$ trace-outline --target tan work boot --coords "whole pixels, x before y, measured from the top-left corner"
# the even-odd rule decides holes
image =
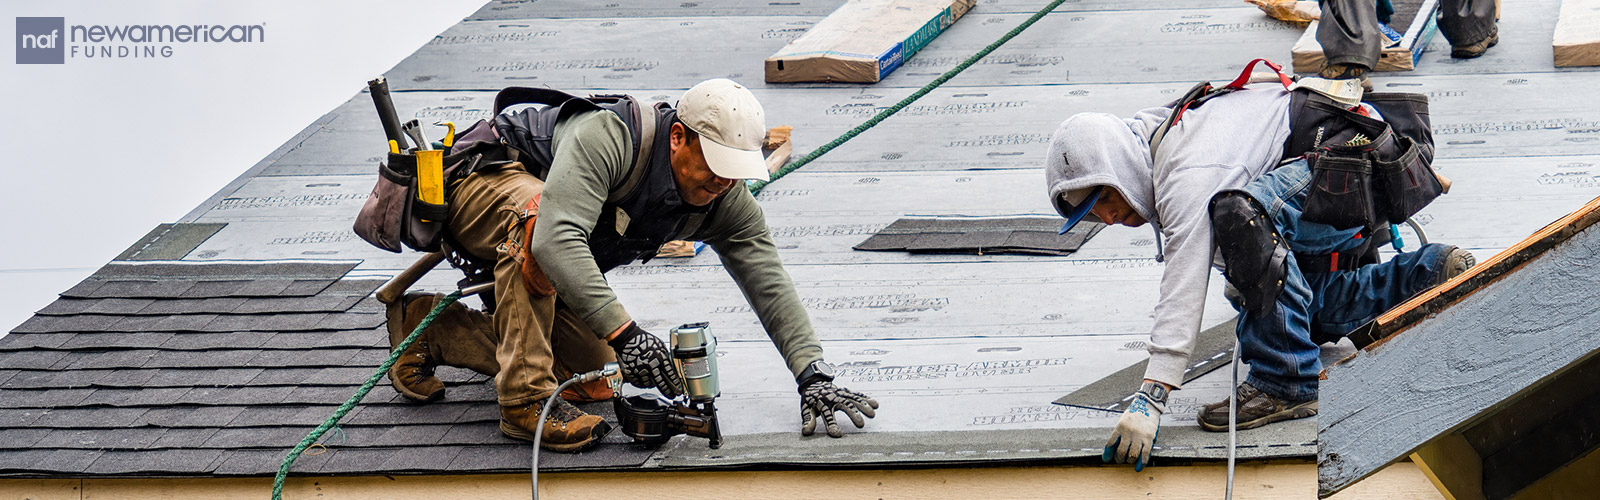
[[[606,379],[603,378],[586,383],[570,385],[560,393],[560,398],[566,401],[574,403],[586,403],[607,401],[613,398],[614,392]],[[564,366],[557,365],[552,372],[558,380],[566,380],[572,378],[575,374]]]
[[[548,451],[568,453],[576,452],[597,444],[610,431],[610,426],[599,416],[587,414],[558,396],[541,431],[540,447]],[[533,429],[539,425],[538,419],[547,399],[540,399],[537,403],[517,406],[501,406],[500,428],[503,434],[515,439],[530,441],[534,439]]]
[[[1485,39],[1470,45],[1452,46],[1451,58],[1466,59],[1481,57],[1488,49],[1498,44],[1498,27],[1496,25]]]
[[[1317,72],[1317,76],[1321,79],[1336,80],[1362,80],[1362,90],[1370,91],[1373,90],[1373,81],[1365,76],[1372,70],[1358,64],[1331,64],[1322,68],[1322,72]]]
[[[1323,79],[1334,80],[1359,79],[1364,90],[1371,91],[1373,86],[1367,74],[1370,70],[1367,67],[1355,64],[1335,64],[1326,66],[1319,72],[1318,76]]]
[[[571,385],[560,393],[560,398],[570,402],[585,403],[607,401],[613,398],[614,392],[605,378],[585,383]]]
[[[388,371],[388,376],[397,392],[412,400],[420,402],[432,402],[442,398],[445,392],[445,385],[433,374],[437,363],[430,354],[429,333],[431,329],[424,331],[397,360]],[[406,338],[437,304],[441,297],[436,294],[408,293],[396,304],[389,305],[389,327],[391,351]]]

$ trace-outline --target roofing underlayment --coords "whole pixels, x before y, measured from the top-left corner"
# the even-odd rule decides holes
[[[680,437],[657,450],[634,449],[619,432],[591,452],[542,458],[548,469],[718,467],[756,464],[875,465],[1076,459],[1097,460],[1117,413],[1051,404],[1053,400],[1143,360],[1160,274],[1150,228],[1105,228],[1071,256],[949,255],[856,251],[851,248],[903,216],[1052,216],[1041,167],[1048,134],[1068,115],[1089,110],[1126,114],[1171,100],[1200,80],[1229,80],[1253,57],[1284,61],[1303,28],[1276,21],[1235,0],[1136,2],[1092,0],[1068,3],[962,74],[875,128],[764,190],[759,197],[781,252],[843,384],[883,403],[876,419],[842,439],[798,436],[795,384],[737,289],[708,250],[691,259],[663,259],[616,269],[607,278],[641,325],[658,333],[683,322],[709,321],[721,344],[723,448]],[[381,310],[366,294],[419,256],[384,253],[355,237],[350,224],[375,180],[376,161],[386,147],[369,96],[357,93],[176,223],[163,226],[0,341],[0,475],[271,475],[286,451],[352,393],[387,353]],[[754,88],[772,125],[792,125],[797,154],[816,148],[897,101],[1020,23],[1046,0],[985,0],[883,82],[871,85],[762,83],[762,60],[829,13],[841,1],[649,0],[595,7],[583,0],[494,1],[387,72],[401,118],[467,124],[488,115],[495,90],[507,86],[547,86],[577,92],[627,92],[648,100],[672,100],[704,78],[731,77]],[[1439,151],[1436,165],[1456,186],[1418,217],[1431,239],[1492,255],[1600,193],[1600,100],[1573,98],[1600,83],[1600,72],[1551,67],[1549,46],[1559,0],[1505,0],[1501,44],[1479,60],[1453,61],[1440,37],[1411,73],[1378,75],[1379,89],[1429,94]],[[526,470],[528,445],[500,435],[492,388],[481,375],[444,368],[450,391],[441,402],[414,406],[382,384],[324,440],[328,452],[299,459],[293,474],[448,473]],[[1227,397],[1228,371],[1216,370],[1175,391],[1155,457],[1212,459],[1226,456],[1226,434],[1202,433],[1193,421],[1199,405]],[[1241,457],[1315,457],[1317,423],[1307,420],[1240,432]],[[1202,327],[1211,328],[1233,319],[1216,277]],[[441,267],[419,285],[437,291],[451,290],[460,273]],[[1324,352],[1332,360],[1349,354],[1349,346]]]

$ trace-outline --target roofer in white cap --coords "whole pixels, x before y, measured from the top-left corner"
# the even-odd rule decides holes
[[[811,435],[819,418],[830,436],[843,436],[834,414],[841,410],[860,428],[879,405],[869,397],[835,385],[807,313],[781,263],[761,210],[743,180],[769,178],[761,149],[767,132],[763,108],[749,89],[729,79],[712,79],[688,89],[674,108],[662,102],[648,107],[628,98],[570,98],[561,104],[500,115],[485,130],[469,129],[457,143],[481,139],[475,132],[517,148],[521,166],[474,173],[452,186],[445,247],[493,271],[495,288],[492,316],[453,303],[389,371],[396,390],[417,401],[434,401],[443,395],[444,385],[432,373],[437,364],[463,367],[494,376],[501,413],[500,430],[510,437],[529,440],[541,431],[543,448],[572,452],[596,444],[609,428],[599,416],[589,415],[568,402],[608,400],[612,395],[604,380],[563,390],[544,429],[537,431],[537,417],[560,380],[618,361],[625,380],[634,386],[658,388],[668,398],[682,394],[682,383],[663,339],[646,330],[704,318],[660,318],[641,324],[624,307],[602,274],[625,264],[654,257],[662,244],[676,239],[708,243],[737,284],[795,378],[801,396],[802,434]],[[438,295],[417,295],[390,309],[390,335],[396,345],[439,301]],[[518,89],[530,93],[553,93],[543,89]]]

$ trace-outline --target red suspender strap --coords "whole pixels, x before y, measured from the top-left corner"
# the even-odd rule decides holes
[[[1262,57],[1251,61],[1237,78],[1225,87],[1239,90],[1249,83],[1250,78],[1257,63],[1263,63],[1277,73],[1281,82],[1286,88],[1292,85],[1293,81],[1283,73],[1283,67]]]

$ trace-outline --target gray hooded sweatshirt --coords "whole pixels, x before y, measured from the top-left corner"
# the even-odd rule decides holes
[[[1280,86],[1261,85],[1210,100],[1200,108],[1190,109],[1165,135],[1153,160],[1148,146],[1151,134],[1170,114],[1168,107],[1144,109],[1127,120],[1103,113],[1081,113],[1066,119],[1053,134],[1047,155],[1046,172],[1050,196],[1064,216],[1070,205],[1062,199],[1081,200],[1089,188],[1102,185],[1116,188],[1139,215],[1149,220],[1157,235],[1157,259],[1165,261],[1149,348],[1150,358],[1145,378],[1180,387],[1202,318],[1214,248],[1208,212],[1209,199],[1220,191],[1241,188],[1277,165],[1289,128],[1289,93]]]

